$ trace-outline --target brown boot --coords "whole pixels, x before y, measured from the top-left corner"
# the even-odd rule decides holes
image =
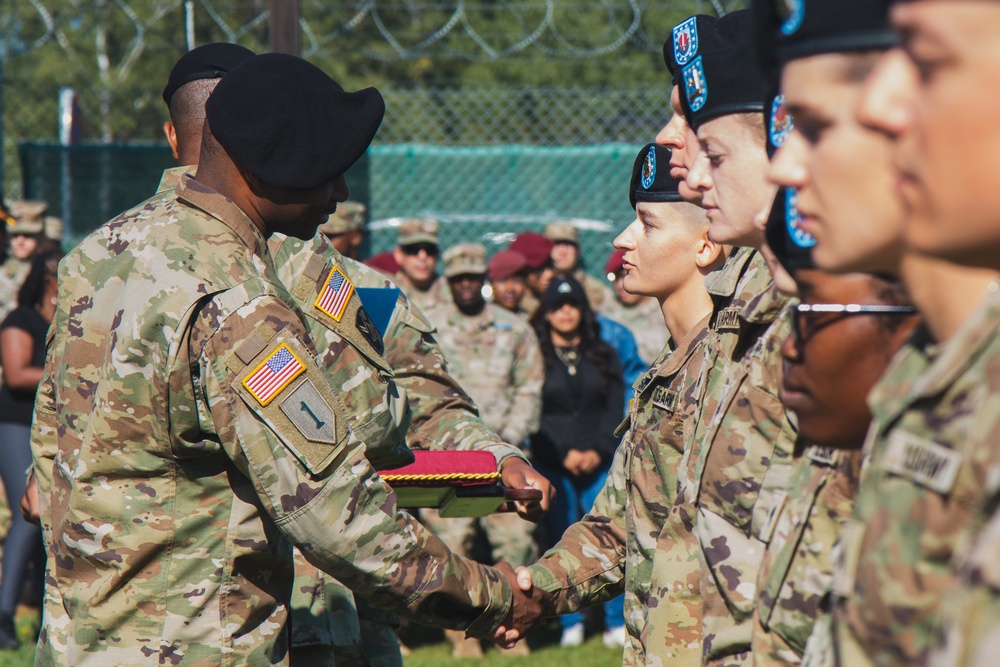
[[[464,631],[446,630],[445,633],[447,639],[452,645],[452,652],[451,654],[453,658],[464,658],[479,659],[483,657],[482,647],[479,640],[475,638],[466,638]]]

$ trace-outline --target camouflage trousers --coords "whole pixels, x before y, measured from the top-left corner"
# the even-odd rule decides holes
[[[480,519],[468,518],[441,518],[437,510],[421,510],[421,521],[455,553],[466,556],[473,551],[477,530],[477,525],[481,526],[490,544],[492,557],[495,562],[506,562],[514,567],[531,565],[538,557],[539,551],[535,536],[535,525],[518,517],[515,513],[507,513],[493,514]]]

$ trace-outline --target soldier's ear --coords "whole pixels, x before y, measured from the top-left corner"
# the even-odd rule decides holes
[[[696,237],[694,249],[695,249],[695,262],[697,267],[704,272],[713,270],[723,263],[725,257],[724,246],[712,240],[709,236],[707,226],[700,230]]]
[[[177,139],[176,130],[172,122],[168,120],[163,124],[163,131],[171,150],[173,156],[175,160],[179,160],[178,146]]]

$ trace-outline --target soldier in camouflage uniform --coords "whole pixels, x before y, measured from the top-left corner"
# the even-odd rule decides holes
[[[521,308],[529,317],[534,314],[540,304],[540,300],[552,279],[554,275],[551,256],[553,245],[552,241],[540,234],[533,232],[524,232],[516,236],[507,249],[518,253],[524,257],[527,263],[527,269],[525,275],[525,283],[526,289],[521,302]]]
[[[766,78],[755,62],[747,13],[739,11],[717,20],[699,15],[675,27],[670,66],[683,82],[682,107],[699,140],[699,149],[686,178],[687,187],[700,193],[702,204],[708,211],[710,237],[717,242],[742,246],[707,283],[714,305],[705,367],[698,384],[699,416],[683,466],[680,492],[699,509],[695,523],[701,550],[703,613],[703,659],[706,665],[749,665],[757,575],[764,548],[772,533],[769,517],[788,481],[795,430],[778,398],[781,379],[780,347],[789,333],[788,298],[778,293],[760,254],[754,249],[763,243],[763,231],[754,225],[754,215],[772,202],[775,190],[766,182],[767,156],[761,113],[768,99]]]
[[[625,325],[635,336],[639,349],[640,357],[644,360],[655,360],[668,341],[668,332],[662,324],[662,312],[656,300],[646,297],[630,294],[621,286],[624,275],[623,252],[616,249],[612,253],[605,267],[605,271],[612,283],[616,304],[608,309],[609,316]]]
[[[451,298],[446,281],[436,271],[436,265],[440,253],[439,224],[436,220],[420,219],[403,219],[399,221],[397,246],[393,251],[393,257],[401,268],[394,278],[395,282],[415,305],[425,312],[433,308],[449,303]]]
[[[680,201],[676,179],[669,177],[670,150],[650,144],[640,152],[635,162],[629,194],[638,218],[615,241],[625,254],[625,289],[655,298],[662,304],[662,315],[678,345],[665,347],[652,366],[636,383],[636,396],[618,433],[623,436],[605,485],[589,514],[570,528],[557,545],[527,571],[519,570],[519,581],[525,589],[532,583],[545,594],[546,613],[568,613],[625,593],[626,640],[623,663],[627,665],[695,665],[701,662],[701,607],[699,591],[698,545],[692,529],[693,507],[683,505],[677,495],[677,469],[683,454],[683,433],[694,427],[696,381],[700,374],[712,304],[704,285],[704,276],[721,261],[722,248],[708,240],[704,216],[698,208]],[[669,575],[657,583],[652,580],[652,562],[659,549],[670,562]],[[669,608],[670,624],[652,633],[646,617],[656,608]]]
[[[30,270],[32,258],[42,249],[38,246],[44,237],[45,226],[44,215],[48,207],[47,203],[42,201],[12,201],[9,205],[10,215],[14,222],[6,227],[11,251],[0,270],[15,286],[15,291],[20,288]]]
[[[365,223],[367,208],[363,203],[348,201],[338,206],[337,211],[331,215],[327,222],[320,226],[319,233],[323,234],[329,238],[332,244],[342,256],[355,260],[359,260],[359,253],[365,237]]]
[[[614,314],[609,310],[614,308],[615,302],[612,292],[604,282],[588,274],[581,265],[579,243],[579,230],[570,222],[552,222],[545,227],[544,234],[553,244],[551,252],[552,264],[556,275],[572,276],[581,284],[594,311],[610,316]]]
[[[199,180],[184,179],[176,191],[159,195],[94,232],[62,265],[61,299],[32,434],[44,529],[50,553],[45,620],[36,660],[40,664],[145,664],[154,655],[173,664],[286,664],[285,623],[291,568],[286,536],[316,562],[335,571],[382,604],[432,617],[428,604],[449,612],[438,620],[453,627],[473,620],[471,632],[488,635],[507,610],[504,576],[458,559],[405,515],[394,513],[393,497],[368,466],[358,435],[348,430],[342,396],[334,393],[316,362],[303,323],[274,274],[265,240],[270,224],[312,234],[326,205],[298,206],[279,178],[302,185],[333,178],[333,188],[295,190],[296,197],[347,196],[340,174],[370,141],[383,108],[376,92],[362,92],[365,124],[354,134],[340,123],[316,123],[311,128],[285,117],[288,99],[333,113],[344,93],[318,70],[293,57],[274,54],[245,61],[216,90],[207,108],[208,123],[225,138],[217,142],[206,128]],[[255,150],[271,151],[254,122],[285,132],[263,134],[303,155],[320,150],[327,159],[286,163],[264,161]],[[277,189],[285,205],[245,205],[268,210],[270,218],[247,218],[233,201],[255,201],[244,177]],[[235,122],[250,97],[255,121]],[[267,103],[280,97],[265,82],[281,80],[283,103]],[[348,298],[343,313],[363,311]],[[449,599],[443,608],[432,602],[441,595]]]
[[[447,371],[443,354],[431,334],[433,327],[384,275],[340,254],[324,231],[331,227],[329,220],[309,242],[273,233],[269,242],[282,283],[293,286],[292,295],[301,310],[320,314],[305,319],[314,341],[327,341],[328,347],[322,358],[335,370],[357,358],[350,354],[338,363],[345,342],[351,346],[354,336],[340,337],[336,323],[314,308],[313,285],[337,266],[360,293],[370,296],[367,306],[381,321],[387,309],[392,313],[384,330],[385,360],[392,368],[391,381],[404,390],[409,409],[401,412],[398,404],[371,393],[367,382],[351,388],[350,425],[366,432],[368,445],[398,442],[392,433],[404,419],[409,422],[408,438],[411,445],[422,448],[480,449],[493,452],[508,486],[536,486],[548,496],[551,486],[525,463],[522,454],[484,426],[472,402]],[[296,548],[294,552],[296,573],[291,606],[293,664],[349,664],[400,665],[400,646],[393,631],[399,619],[370,605],[330,576],[309,563]],[[222,73],[253,54],[234,44],[209,44],[187,53],[175,66],[163,96],[171,108],[171,131],[166,134],[179,161],[197,161],[205,101]],[[193,165],[166,170],[157,193],[177,187],[183,174],[194,174]],[[545,499],[538,506],[518,507],[524,516],[534,521],[547,504]],[[384,465],[391,462],[374,452],[369,456]],[[366,355],[365,346],[356,346],[354,351]]]
[[[454,303],[428,311],[427,316],[437,327],[439,341],[455,378],[480,406],[485,423],[499,433],[505,441],[520,444],[539,428],[544,367],[540,349],[534,332],[525,320],[501,308],[485,302],[482,293],[487,271],[486,248],[479,244],[458,244],[444,252],[444,271]],[[533,526],[510,514],[495,514],[481,519],[441,518],[435,510],[421,511],[422,521],[456,553],[469,555],[473,548],[479,524],[491,546],[494,560],[508,562],[516,566],[528,565],[538,556]],[[453,657],[475,657],[483,655],[478,640],[464,641],[450,630],[447,635],[454,645]],[[522,642],[517,650],[525,654],[528,645]]]

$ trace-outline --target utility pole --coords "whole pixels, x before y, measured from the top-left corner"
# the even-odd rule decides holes
[[[299,27],[300,7],[299,0],[269,0],[269,31],[270,51],[291,54],[296,56],[300,55],[300,36]]]

